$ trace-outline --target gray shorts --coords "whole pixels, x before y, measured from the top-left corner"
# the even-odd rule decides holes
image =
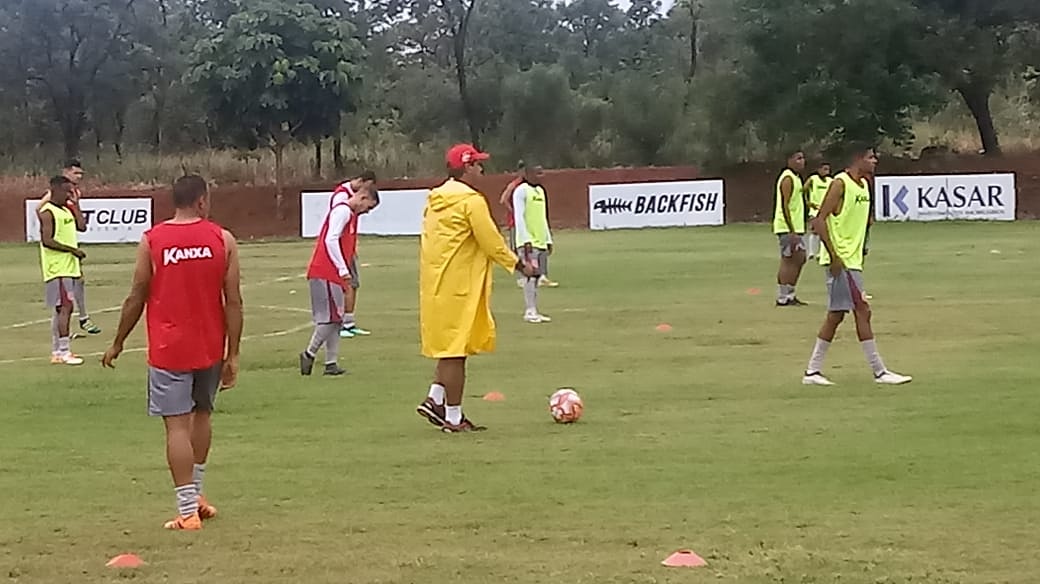
[[[345,297],[344,290],[339,284],[320,279],[308,279],[310,291],[313,322],[317,325],[335,323],[342,323],[345,311]]]
[[[545,274],[545,267],[547,266],[548,258],[548,251],[544,249],[533,248],[529,257],[522,246],[516,250],[517,256],[523,261],[528,261],[530,258],[536,260],[538,267],[534,277],[539,277]]]
[[[350,275],[350,286],[355,290],[359,289],[360,283],[358,269],[357,264],[357,260],[356,256],[348,260],[347,263],[348,271]]]
[[[148,415],[153,416],[177,416],[197,411],[213,411],[221,379],[222,362],[207,369],[184,372],[169,371],[152,367],[148,367]]]
[[[843,270],[836,278],[827,266],[825,271],[828,296],[828,312],[850,312],[859,307],[870,308],[865,296],[865,290],[862,272],[858,270]]]
[[[806,251],[804,235],[800,234],[801,238],[800,242],[796,245],[792,244],[792,233],[780,233],[782,234],[777,234],[780,248],[781,257],[792,257],[796,251]]]
[[[45,282],[45,302],[48,308],[53,308],[58,307],[64,304],[73,304],[76,288],[82,286],[81,278],[59,277]]]

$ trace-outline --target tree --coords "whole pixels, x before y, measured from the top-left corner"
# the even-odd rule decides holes
[[[479,145],[481,136],[481,123],[478,117],[476,104],[470,89],[468,46],[470,27],[479,0],[410,0],[406,8],[411,17],[412,34],[405,41],[404,50],[419,50],[431,54],[436,58],[446,46],[461,102],[462,114],[467,124],[471,142],[475,145]]]
[[[17,73],[8,77],[21,78],[21,82],[27,84],[32,94],[46,100],[62,136],[65,157],[79,156],[83,136],[88,127],[88,112],[93,96],[101,90],[100,82],[106,71],[117,73],[125,68],[139,52],[140,41],[136,36],[137,17],[135,13],[135,0],[10,0],[3,8],[8,27],[1,42],[0,58]]]
[[[916,12],[902,0],[847,0],[837,4],[824,0],[808,0],[799,6],[780,0],[745,0],[743,15],[752,56],[742,64],[744,85],[733,99],[739,100],[753,128],[773,149],[782,150],[816,144],[822,147],[850,139],[876,140],[886,136],[897,143],[910,137],[911,115],[915,110],[930,111],[937,106],[935,78],[907,63],[906,54],[913,49],[912,35],[916,25]]]
[[[1013,36],[1021,33],[1024,23],[1032,19],[1034,24],[1040,20],[1036,3],[1028,0],[914,0],[920,11],[920,32],[913,37],[920,41],[917,47],[907,54],[907,59],[919,59],[922,66],[938,73],[948,87],[962,98],[975,120],[984,154],[995,155],[1000,153],[1000,143],[990,107],[990,99],[996,87],[1016,68],[1024,72],[1023,64],[1012,57]]]
[[[322,14],[314,5],[303,2],[288,3],[277,0],[243,0],[236,4],[237,12],[210,37],[198,42],[191,57],[190,80],[208,99],[215,122],[234,145],[253,148],[262,145],[270,148],[275,158],[278,214],[283,215],[282,192],[285,148],[295,139],[313,137],[318,128],[329,128],[338,122],[338,113],[352,107],[364,49],[354,34],[354,27],[347,20]]]

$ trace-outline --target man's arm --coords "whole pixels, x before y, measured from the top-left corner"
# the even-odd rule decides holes
[[[349,271],[346,260],[343,255],[340,245],[340,238],[350,219],[352,212],[348,206],[344,205],[337,205],[330,211],[329,218],[329,225],[324,242],[327,252],[337,270],[339,275],[344,278],[349,278]]]
[[[116,356],[122,351],[125,341],[141,318],[148,298],[153,271],[149,242],[147,236],[143,236],[138,248],[130,293],[123,303],[116,335],[113,341],[113,347],[118,349]]]
[[[516,243],[525,248],[525,252],[530,253],[531,249],[532,237],[528,230],[524,216],[526,211],[526,185],[522,184],[513,189],[512,199],[513,201],[514,229],[516,236]]]
[[[78,202],[72,203],[70,200],[70,204],[66,206],[70,210],[74,217],[76,224],[77,231],[82,232],[86,232],[87,226],[85,216],[83,215]]]
[[[780,188],[782,204],[782,210],[784,218],[788,228],[788,232],[792,234],[796,234],[790,214],[790,202],[793,195],[793,181],[791,177],[787,176],[781,182]]]
[[[491,216],[487,203],[483,196],[470,197],[471,202],[466,207],[467,214],[475,239],[484,254],[511,273],[517,266],[519,261],[516,255],[506,247],[502,237],[497,228]]]
[[[553,244],[551,225],[549,215],[550,215],[549,206],[549,198],[546,194],[545,199],[545,212],[546,234],[547,241],[546,242],[549,248],[549,251],[551,251]]]
[[[46,209],[38,213],[40,221],[41,234],[41,243],[46,248],[61,252],[71,253],[80,257],[81,251],[77,248],[72,247],[59,243],[54,239],[55,223],[55,219],[53,214],[50,210]]]
[[[240,353],[240,346],[244,323],[243,301],[241,291],[240,263],[236,240],[230,232],[224,230],[224,238],[227,257],[227,269],[224,282],[225,314],[225,322],[227,338],[227,358],[237,358]]]
[[[837,180],[832,182],[821,205],[819,214],[813,219],[813,226],[816,233],[827,250],[830,255],[832,268],[837,265],[839,269],[843,266],[841,259],[836,255],[830,237],[826,219],[837,212],[842,206],[844,195],[844,181]]]
[[[513,183],[515,181],[510,181],[504,188],[500,196],[499,202],[508,209],[512,210],[511,202],[515,187]]]

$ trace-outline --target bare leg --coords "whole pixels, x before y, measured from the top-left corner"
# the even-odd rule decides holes
[[[204,465],[207,461],[212,439],[211,412],[199,410],[193,413],[191,432],[191,443],[193,454],[193,463],[199,465]]]
[[[840,312],[828,312],[827,316],[819,331],[818,336],[821,339],[829,343],[832,342],[840,325],[844,319],[846,313]]]
[[[192,483],[192,467],[194,463],[192,421],[193,414],[184,414],[184,415],[164,417],[166,429],[166,452],[168,464],[174,485],[178,487]]]
[[[438,361],[435,376],[439,384],[445,388],[445,403],[449,406],[461,406],[463,397],[465,380],[465,370],[466,358],[446,358]]]
[[[166,452],[167,460],[173,481],[179,516],[184,518],[194,516],[198,510],[198,492],[193,479],[194,456],[192,443],[193,425],[193,413],[164,417],[164,421],[166,428]]]

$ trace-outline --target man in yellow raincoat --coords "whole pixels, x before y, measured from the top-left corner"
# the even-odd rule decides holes
[[[422,355],[438,360],[433,382],[426,400],[418,406],[417,412],[433,424],[450,433],[486,430],[481,426],[475,425],[461,413],[467,357],[495,350],[496,330],[490,307],[493,264],[497,263],[510,272],[519,269],[529,276],[535,272],[533,265],[520,265],[517,256],[507,247],[491,215],[485,197],[471,185],[483,172],[482,162],[490,157],[469,144],[459,144],[449,149],[446,156],[449,179],[430,191],[424,211],[420,257],[420,319]]]

